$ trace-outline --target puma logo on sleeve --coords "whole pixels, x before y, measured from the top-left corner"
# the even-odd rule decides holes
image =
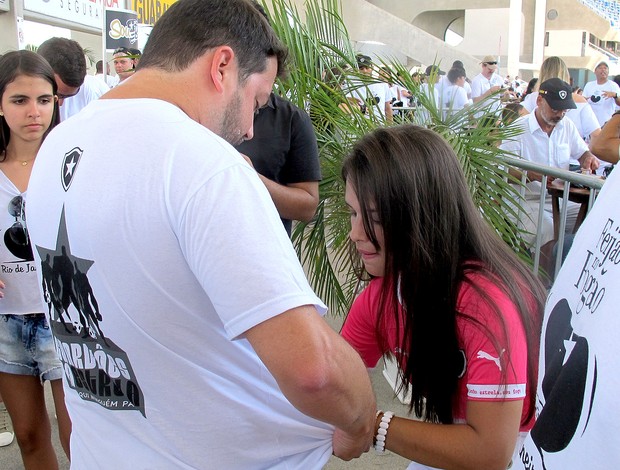
[[[486,352],[482,350],[478,351],[477,356],[478,359],[486,359],[491,361],[495,363],[500,371],[502,371],[502,368],[500,362],[501,355],[505,352],[504,348],[500,353],[500,357],[495,357]]]

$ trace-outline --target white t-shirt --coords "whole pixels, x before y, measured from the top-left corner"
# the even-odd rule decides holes
[[[430,85],[427,83],[422,83],[420,87],[420,95],[423,95],[427,98],[429,106],[433,107],[435,109],[440,109],[441,103],[441,96],[438,90],[438,84],[434,84]],[[418,123],[422,125],[428,124],[430,120],[430,114],[424,106],[419,106],[416,111],[416,118]]]
[[[607,80],[604,84],[600,85],[595,80],[589,82],[584,86],[583,95],[589,102],[598,120],[601,127],[609,120],[616,109],[616,101],[612,98],[606,98],[602,96],[602,92],[605,91],[616,93],[620,96],[620,87],[613,80]]]
[[[94,76],[87,74],[83,83],[76,95],[65,99],[59,109],[61,121],[65,121],[70,117],[76,114],[88,104],[92,101],[97,99],[111,89],[100,79]]]
[[[0,204],[3,209],[0,213],[0,219],[2,239],[0,246],[0,279],[5,283],[4,296],[0,302],[0,314],[9,314],[18,315],[23,314],[42,313],[46,311],[42,303],[34,260],[33,261],[31,244],[27,242],[26,205],[26,193],[21,193],[11,180],[0,170]]]
[[[464,87],[451,84],[448,86],[444,86],[443,91],[442,104],[445,115],[452,112],[455,112],[469,105],[470,101],[467,97],[467,93]]]
[[[481,96],[493,87],[496,86],[502,87],[504,85],[504,81],[501,76],[494,72],[488,80],[481,72],[471,80],[471,97],[474,101],[476,98]],[[501,107],[501,95],[499,93],[486,99],[486,104],[491,112],[496,111]],[[476,117],[481,116],[484,112],[480,112],[476,114]]]
[[[538,91],[535,92],[532,92],[525,97],[521,102],[520,104],[530,113],[536,108],[537,104]]]
[[[366,86],[362,85],[347,94],[347,96],[357,98],[366,104],[368,113],[378,114],[380,116],[385,116],[385,109],[386,103],[390,103],[393,95],[389,85],[384,82],[375,82]],[[376,104],[372,105],[372,101],[373,97]]]
[[[73,424],[71,455],[74,468],[157,468],[272,469],[321,468],[331,456],[333,427],[302,414],[287,401],[274,379],[243,335],[249,328],[299,305],[313,305],[323,314],[326,307],[312,292],[267,190],[255,172],[231,146],[172,105],[157,99],[98,100],[52,131],[41,148],[30,180],[28,214],[32,238],[39,260],[50,254],[70,260],[64,267],[82,280],[74,290],[79,301],[69,307],[71,331],[66,332],[53,317],[50,322],[65,373],[64,381],[66,400]],[[111,152],[100,143],[119,129],[139,138],[131,152]],[[80,328],[78,305],[87,315],[89,329]]]
[[[517,460],[513,463],[512,470],[553,469],[572,470],[609,470],[617,468],[620,461],[620,448],[617,444],[620,433],[620,402],[617,397],[620,384],[620,370],[618,366],[620,319],[617,308],[620,303],[620,265],[617,251],[620,214],[618,196],[620,189],[620,174],[614,170],[602,189],[595,203],[578,232],[549,294],[545,309],[541,339],[536,410],[537,422],[526,440]]]
[[[119,83],[119,79],[118,75],[113,75],[107,74],[105,77],[105,81],[103,73],[100,74],[95,74],[95,77],[101,79],[99,80],[104,80],[104,82],[108,85],[109,89],[114,87]]]
[[[470,83],[467,81],[466,80],[463,86],[467,94],[468,99],[472,100],[472,89]]]

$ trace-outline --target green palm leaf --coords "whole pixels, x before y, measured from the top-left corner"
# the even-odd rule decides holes
[[[323,179],[320,183],[320,202],[314,219],[306,224],[296,224],[293,231],[293,242],[315,292],[329,305],[332,314],[342,314],[346,312],[359,286],[350,255],[349,232],[349,212],[344,202],[344,186],[340,174],[343,159],[361,136],[377,127],[390,125],[382,115],[363,116],[357,105],[347,104],[346,93],[354,88],[368,85],[378,79],[358,74],[355,53],[342,17],[340,1],[336,0],[306,0],[303,15],[290,0],[274,0],[263,6],[270,9],[270,19],[276,32],[289,48],[289,75],[276,84],[278,92],[309,112],[314,124],[319,147]],[[425,124],[445,137],[455,150],[463,168],[470,190],[483,218],[521,255],[525,256],[520,232],[506,215],[514,212],[507,204],[518,200],[518,182],[508,175],[497,157],[503,153],[498,147],[498,143],[517,134],[519,130],[514,127],[498,127],[472,118],[478,111],[492,117],[491,109],[483,103],[448,114],[446,118],[432,99],[422,93],[419,84],[413,80],[408,70],[394,59],[382,59],[381,65],[390,69],[390,80],[410,90],[423,113],[416,112],[399,118],[399,122]],[[419,122],[422,114],[426,123]]]

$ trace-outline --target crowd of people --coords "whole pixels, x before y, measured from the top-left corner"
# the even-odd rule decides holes
[[[267,14],[254,0],[178,0],[158,20],[143,51],[119,47],[112,56],[118,82],[109,76],[109,64],[97,63],[97,76],[87,75],[83,48],[74,40],[51,38],[34,51],[7,52],[0,57],[0,198],[7,207],[0,253],[0,446],[17,440],[25,468],[58,468],[42,384],[50,381],[62,448],[75,468],[322,468],[332,455],[349,461],[372,449],[380,453],[390,450],[411,460],[410,469],[505,468],[524,460],[524,444],[540,412],[537,394],[540,343],[547,292],[542,282],[479,215],[454,148],[436,132],[415,123],[394,123],[395,110],[420,93],[446,117],[472,105],[473,115],[524,130],[501,147],[530,161],[568,169],[571,162],[594,173],[602,161],[616,163],[620,141],[619,86],[609,79],[604,61],[595,68],[596,79],[573,93],[566,65],[556,56],[544,60],[537,84],[499,76],[496,57],[483,57],[480,72],[470,81],[460,60],[446,73],[434,64],[426,68],[419,91],[397,85],[365,55],[356,56],[359,74],[382,78],[371,85],[351,89],[343,99],[388,122],[357,141],[343,161],[342,174],[355,266],[366,286],[354,301],[339,335],[322,318],[327,308],[310,286],[290,240],[292,221],[310,221],[317,209],[321,176],[318,145],[309,114],[273,92],[274,81],[285,73],[287,50],[272,28]],[[399,388],[411,390],[410,418],[378,409],[368,374],[384,355],[394,356],[399,368]],[[525,232],[544,231],[544,242],[554,242],[547,217],[538,228],[532,203],[539,200],[540,176],[530,172],[522,222]],[[119,130],[142,139],[128,151],[109,151],[100,136],[117,135]]]

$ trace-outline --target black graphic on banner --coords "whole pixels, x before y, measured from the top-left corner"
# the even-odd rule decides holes
[[[57,352],[63,364],[65,378],[70,387],[76,391],[82,399],[95,402],[109,410],[137,410],[145,417],[144,398],[127,354],[109,338],[105,336],[101,324],[105,322],[105,312],[101,312],[88,278],[88,272],[94,262],[77,256],[71,252],[66,227],[65,213],[63,209],[59,225],[56,247],[50,250],[36,245],[41,261],[42,285]]]
[[[133,11],[120,9],[106,9],[105,14],[106,33],[105,37],[106,45],[106,49],[113,50],[123,47],[128,48],[136,48],[138,40],[138,26],[137,13]]]

